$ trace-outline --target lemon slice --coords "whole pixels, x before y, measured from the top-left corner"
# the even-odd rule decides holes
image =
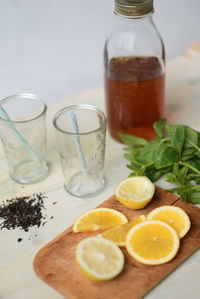
[[[190,220],[188,216],[183,209],[173,206],[163,206],[157,208],[153,210],[147,215],[147,219],[152,220],[159,220],[169,224],[171,226],[172,226],[177,233],[180,238],[183,238],[189,230],[190,228]]]
[[[82,273],[90,279],[96,281],[105,281],[113,279],[116,276],[122,271],[124,264],[124,256],[122,252],[117,245],[110,241],[102,238],[96,237],[88,237],[90,238],[83,239],[78,245],[76,249],[76,261]]]
[[[113,209],[107,208],[98,208],[88,211],[79,217],[75,222],[73,226],[73,232],[81,232],[94,231],[102,229],[106,229],[119,225],[123,224],[128,222],[128,221],[125,215],[118,211]]]
[[[129,254],[138,261],[145,264],[150,265],[156,265],[165,263],[169,261],[175,257],[179,248],[180,244],[180,240],[176,232],[171,226],[166,223],[160,221],[154,220],[145,221],[136,225],[128,232],[126,239],[126,248]]]
[[[126,207],[132,209],[141,209],[145,207],[151,200],[153,196],[155,191],[155,187],[154,185],[147,177],[143,176],[137,176],[135,177],[131,177],[124,180],[116,187],[115,192],[115,196],[118,200],[121,203]]]
[[[121,247],[125,247],[125,242],[128,231],[135,225],[145,220],[145,216],[143,215],[140,216],[135,218],[129,221],[129,222],[119,226],[117,226],[107,230],[104,232],[98,235],[99,236],[103,238],[107,239],[113,242],[117,245]]]

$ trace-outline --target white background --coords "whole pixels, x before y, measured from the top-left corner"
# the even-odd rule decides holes
[[[0,0],[0,98],[13,94],[25,92],[34,93],[40,96],[48,103],[73,95],[86,89],[92,88],[103,84],[103,49],[105,40],[114,25],[113,6],[114,0]],[[168,60],[182,54],[187,45],[200,40],[200,0],[155,0],[155,11],[154,20],[164,40]]]

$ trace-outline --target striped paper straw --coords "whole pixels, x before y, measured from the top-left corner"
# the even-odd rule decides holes
[[[4,119],[10,121],[9,123],[8,121],[8,126],[12,131],[15,136],[19,141],[25,148],[30,154],[35,162],[40,163],[40,160],[38,156],[31,146],[30,145],[24,138],[20,133],[15,127],[11,121],[8,114],[7,113],[0,104],[0,116]]]
[[[76,150],[78,155],[82,172],[84,175],[88,175],[88,170],[86,162],[81,145],[80,141],[79,132],[78,124],[75,112],[71,111],[68,112],[72,128],[73,131],[76,135],[73,136],[74,141]]]

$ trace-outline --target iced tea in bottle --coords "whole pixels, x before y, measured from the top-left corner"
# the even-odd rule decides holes
[[[152,128],[152,124],[163,116],[164,104],[165,70],[165,54],[163,42],[153,22],[153,0],[115,0],[115,14],[118,23],[114,30],[108,38],[105,45],[104,55],[105,77],[105,88],[106,106],[108,118],[108,125],[111,136],[116,140],[120,141],[119,133],[134,135],[151,140],[154,136],[154,132]]]

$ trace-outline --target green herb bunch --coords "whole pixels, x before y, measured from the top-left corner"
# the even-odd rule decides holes
[[[125,152],[124,156],[130,162],[127,166],[131,171],[130,176],[146,176],[153,182],[157,181],[160,177],[164,176],[167,182],[175,184],[175,187],[167,190],[168,191],[177,193],[185,201],[195,204],[200,203],[200,132],[197,131],[185,125],[167,125],[165,119],[161,119],[161,120],[153,124],[156,135],[155,139],[153,141],[149,142],[142,138],[123,134],[120,134],[121,140],[128,146],[124,148]]]

